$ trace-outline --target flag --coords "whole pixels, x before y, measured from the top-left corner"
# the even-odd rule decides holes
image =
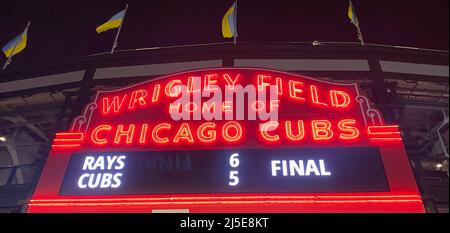
[[[351,0],[349,0],[349,5],[347,13],[348,16],[351,21],[352,24],[354,24],[357,30],[358,34],[358,38],[363,46],[365,45],[364,41],[360,27],[358,19],[356,15],[356,12]]]
[[[120,27],[121,24],[124,18],[126,10],[122,10],[116,14],[106,22],[96,28],[97,33],[101,33],[109,30],[112,29]]]
[[[349,19],[350,19],[352,24],[353,24],[357,27],[359,27],[359,23],[356,15],[355,10],[351,1],[351,0],[349,1],[348,14],[347,12]]]
[[[7,58],[9,58],[19,53],[26,48],[27,40],[28,26],[27,26],[22,33],[21,33],[5,45],[2,49],[3,52]]]
[[[235,1],[232,6],[231,6],[223,17],[222,22],[222,34],[224,38],[236,38],[237,36],[236,18],[237,10],[237,1]]]

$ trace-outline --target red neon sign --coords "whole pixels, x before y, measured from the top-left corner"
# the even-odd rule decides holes
[[[155,145],[191,145],[195,147],[199,142],[218,146],[236,143],[244,135],[249,135],[246,143],[257,143],[251,141],[257,138],[261,139],[258,143],[265,142],[269,143],[287,141],[301,145],[308,145],[315,142],[326,143],[342,143],[360,141],[372,142],[381,141],[386,142],[399,140],[400,136],[390,131],[382,134],[384,128],[370,128],[382,124],[381,114],[375,114],[378,118],[366,112],[376,109],[364,109],[368,103],[360,102],[358,98],[365,100],[355,84],[335,84],[287,74],[241,69],[243,70],[216,70],[209,72],[200,72],[147,82],[118,91],[100,91],[86,114],[90,116],[88,123],[75,121],[72,132],[85,133],[86,137],[80,142],[84,147],[107,146],[139,146],[143,147]],[[277,123],[259,119],[252,121],[248,119],[239,119],[239,104],[234,100],[223,99],[223,91],[236,91],[236,87],[255,87],[253,95],[268,91],[272,84],[275,88],[277,99],[261,99],[251,100],[248,92],[247,101],[242,112],[252,113],[258,117],[262,114],[276,112],[278,116]],[[214,100],[202,96],[182,102],[175,101],[184,93],[188,93],[190,97],[206,91],[210,94],[218,94],[221,98]],[[175,114],[184,113],[190,116],[189,121],[182,123],[176,121],[172,123],[164,122]],[[230,135],[228,129],[230,122],[234,120],[241,120],[238,128],[232,125],[237,135]],[[58,143],[54,148],[63,148],[69,145],[79,145],[68,143]],[[202,121],[213,122],[215,127],[202,125]],[[206,114],[213,115],[214,119],[204,119]],[[290,94],[283,96],[284,91]],[[267,133],[267,127],[272,131]],[[206,129],[209,135],[204,135]],[[379,130],[372,133],[373,129]],[[81,132],[74,129],[79,128]]]
[[[402,144],[400,130],[397,125],[385,125],[380,112],[373,108],[356,84],[338,84],[283,72],[261,69],[239,68],[225,68],[194,71],[176,74],[111,91],[99,91],[92,102],[84,110],[83,114],[75,119],[67,132],[56,133],[52,150],[37,189],[29,205],[29,212],[118,211],[128,211],[137,212],[160,208],[188,208],[194,212],[223,212],[225,207],[232,211],[245,212],[268,211],[287,212],[424,212],[423,206]],[[63,196],[59,194],[65,167],[74,152],[196,150],[214,150],[248,148],[272,148],[276,146],[282,148],[293,148],[374,147],[379,149],[390,190],[383,192],[303,193],[272,194],[268,193],[238,194],[220,194],[214,193],[196,194],[132,195],[118,196],[97,195],[87,196]],[[233,92],[234,100],[226,99],[227,90]],[[186,93],[188,100],[179,101]],[[277,112],[276,119],[271,118],[273,112]],[[260,99],[261,92],[267,94]]]

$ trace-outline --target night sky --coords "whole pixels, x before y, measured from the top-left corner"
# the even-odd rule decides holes
[[[27,48],[15,57],[12,65],[23,65],[39,62],[49,62],[96,53],[109,51],[115,35],[115,29],[98,35],[95,31],[96,27],[124,8],[125,2],[130,4],[119,41],[118,50],[149,47],[230,41],[221,37],[221,18],[231,5],[233,0],[130,0],[126,1],[116,0],[80,0],[76,1],[64,0],[2,0],[0,11],[0,47],[22,31],[29,19],[31,23]],[[356,30],[347,17],[348,0],[280,0],[276,1],[240,0],[238,4],[238,23],[239,41],[272,41],[357,41]],[[353,0],[366,43],[375,43],[448,50],[449,30],[449,0]],[[0,62],[5,62],[3,55]]]

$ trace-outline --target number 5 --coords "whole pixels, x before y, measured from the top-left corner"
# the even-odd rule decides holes
[[[239,178],[238,175],[237,177],[238,171],[230,171],[230,180],[229,185],[232,186],[236,186],[239,182]]]

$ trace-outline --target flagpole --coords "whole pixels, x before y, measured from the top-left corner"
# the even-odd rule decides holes
[[[364,46],[365,45],[361,30],[360,31],[359,23],[358,21],[357,32],[358,30],[358,37],[360,41],[362,46]]]
[[[358,35],[358,39],[360,40],[362,46],[364,46],[364,41],[360,27],[359,21],[356,13],[356,9],[355,9],[353,4],[351,0],[349,0],[349,2],[351,6],[354,16],[354,17],[356,20],[356,26]]]
[[[22,39],[23,38],[23,34],[28,32],[28,28],[29,28],[31,22],[29,21],[24,31],[20,34],[20,37],[17,41],[11,53],[11,57],[10,55],[4,64],[3,68],[1,69],[4,70],[5,70],[10,63],[12,62],[12,58],[14,55],[14,53],[18,45]]]
[[[126,4],[124,15],[120,25],[117,31],[113,45],[111,50],[111,54],[115,53],[114,52],[115,47],[117,47],[118,41],[117,43],[119,35],[124,21],[125,19],[126,14],[128,6],[128,4]]]
[[[235,24],[234,27],[235,32],[234,33],[234,37],[233,35],[234,39],[234,45],[236,45],[237,39],[237,0],[235,2],[235,9],[234,24]]]

